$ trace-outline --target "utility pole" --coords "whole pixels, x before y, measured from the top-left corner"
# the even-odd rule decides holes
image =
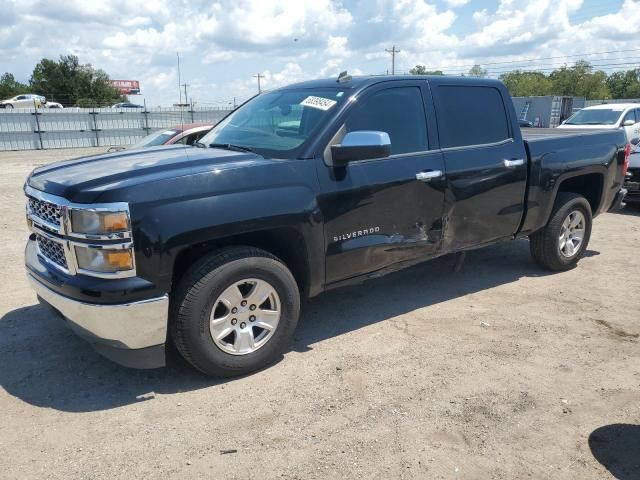
[[[387,49],[385,49],[385,51],[391,54],[392,60],[392,67],[391,74],[394,75],[395,73],[395,57],[396,53],[400,53],[400,50],[396,50],[396,48],[394,44],[391,50]]]
[[[257,78],[258,86],[258,92],[260,95],[261,91],[261,79],[265,77],[261,73],[257,73],[259,74],[253,76],[253,78]]]
[[[190,85],[185,83],[181,85],[184,87],[185,104],[188,104],[187,89]]]

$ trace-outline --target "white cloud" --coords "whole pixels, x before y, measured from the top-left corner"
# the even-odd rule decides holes
[[[390,55],[384,51],[394,45],[401,51],[396,57],[396,70],[405,71],[418,63],[452,72],[462,72],[474,63],[485,64],[578,54],[586,52],[623,50],[636,48],[640,22],[633,22],[640,10],[640,0],[625,0],[621,6],[608,1],[597,9],[599,16],[593,16],[594,7],[582,8],[583,0],[499,0],[497,6],[483,8],[462,17],[467,0],[446,0],[440,3],[424,0],[199,0],[193,2],[158,0],[143,5],[128,0],[90,2],[86,0],[0,0],[0,66],[25,82],[40,58],[72,53],[79,55],[81,61],[102,68],[114,78],[139,79],[150,104],[173,103],[177,100],[177,78],[176,51],[180,51],[183,82],[190,83],[197,100],[224,103],[230,99],[255,93],[257,85],[253,75],[263,72],[265,89],[320,76],[336,76],[339,71],[381,73],[390,68]],[[532,68],[556,66],[575,60],[579,57],[531,62]],[[625,53],[586,57],[604,63],[604,59],[624,63]],[[502,65],[487,67],[493,75],[509,67]]]
[[[471,1],[469,0],[445,0],[445,1],[450,7],[454,8],[463,6],[469,3]]]

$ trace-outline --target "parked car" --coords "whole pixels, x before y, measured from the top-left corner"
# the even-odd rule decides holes
[[[635,138],[640,137],[640,103],[622,103],[618,104],[614,103],[587,107],[577,112],[556,128],[577,130],[580,129],[624,129],[629,143]]]
[[[634,138],[631,142],[630,147],[631,151],[629,167],[624,185],[628,192],[625,202],[636,207],[640,206],[640,138]]]
[[[209,123],[194,123],[192,124],[177,125],[165,130],[160,130],[149,135],[130,147],[131,149],[138,148],[144,148],[153,146],[178,144],[191,145],[200,140],[214,125]]]
[[[533,122],[526,120],[520,119],[518,120],[520,128],[533,128],[534,126]]]
[[[556,129],[520,129],[508,90],[499,81],[472,77],[374,76],[320,80],[296,84],[256,96],[221,121],[192,149],[170,146],[99,155],[38,167],[26,179],[27,214],[31,232],[24,255],[28,276],[42,304],[49,305],[101,353],[124,365],[147,368],[165,365],[165,343],[171,341],[194,367],[213,376],[242,375],[278,360],[294,334],[303,299],[340,286],[356,284],[438,256],[506,240],[528,238],[532,257],[544,270],[563,271],[574,267],[584,255],[590,240],[593,216],[621,206],[629,150],[623,131],[573,132]]]
[[[45,105],[46,108],[53,109],[62,109],[64,108],[63,105],[57,102],[55,102],[47,101]]]
[[[630,164],[627,179],[624,185],[628,192],[626,202],[630,204],[640,204],[640,161],[640,103],[614,103],[588,107],[579,111],[557,128],[566,129],[620,129],[624,131],[630,146]]]
[[[179,144],[192,146],[202,138],[214,125],[206,123],[194,123],[192,124],[177,125],[166,129],[162,129],[148,135],[135,144],[129,147],[119,146],[110,147],[107,152],[113,152],[128,149],[145,148],[157,146]]]
[[[35,108],[33,107],[40,108],[46,104],[46,99],[44,96],[32,94],[22,94],[6,100],[0,101],[0,108],[10,109],[15,108]]]
[[[127,102],[120,102],[122,103],[118,103],[111,106],[112,109],[144,109],[144,106],[139,105]]]

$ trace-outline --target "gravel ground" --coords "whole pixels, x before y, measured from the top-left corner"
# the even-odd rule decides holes
[[[166,369],[143,371],[124,369],[102,358],[36,302],[23,273],[22,250],[27,233],[21,187],[30,169],[55,159],[70,158],[86,152],[78,150],[0,153],[1,240],[6,257],[0,306],[0,470],[2,479],[111,479],[115,478],[300,479],[324,478],[437,479],[640,479],[640,211],[626,211],[597,218],[587,257],[572,271],[549,276],[531,263],[526,240],[470,252],[459,274],[454,272],[455,258],[445,257],[360,286],[331,292],[306,303],[293,347],[278,364],[250,376],[221,382],[201,376],[174,355]]]

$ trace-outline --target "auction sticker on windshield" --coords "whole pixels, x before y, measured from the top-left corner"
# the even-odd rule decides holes
[[[334,106],[337,102],[333,100],[320,97],[313,96],[309,96],[303,100],[300,105],[318,109],[325,111],[329,110],[330,108]]]

